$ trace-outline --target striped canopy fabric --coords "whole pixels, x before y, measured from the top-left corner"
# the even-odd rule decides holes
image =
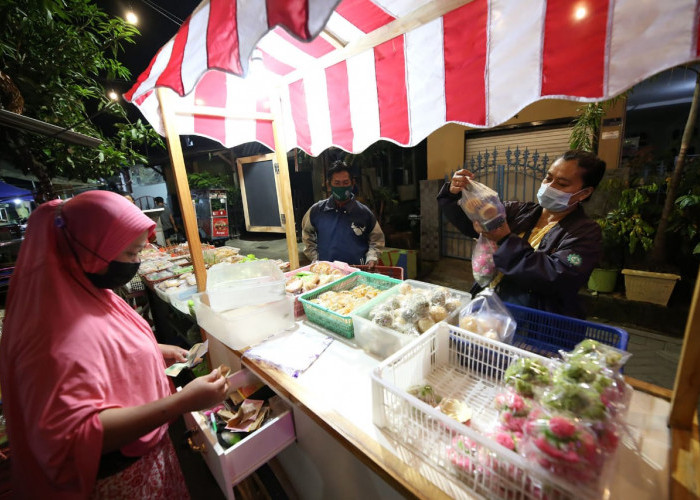
[[[229,147],[255,140],[275,149],[270,122],[235,117],[269,110],[270,98],[279,102],[286,148],[297,147],[315,156],[332,145],[356,154],[381,138],[411,147],[448,122],[477,127],[492,127],[503,123],[532,102],[549,97],[591,102],[609,99],[662,70],[699,60],[699,0],[356,0],[271,0],[256,2],[241,0],[205,0],[159,52],[125,97],[139,107],[146,118],[161,134],[164,130],[154,87],[169,87],[179,95],[178,109],[202,106],[224,109],[231,117],[176,114],[177,131],[182,135],[202,135]],[[260,63],[249,65],[251,55]]]

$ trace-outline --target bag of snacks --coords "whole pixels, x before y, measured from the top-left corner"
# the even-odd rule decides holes
[[[460,313],[459,326],[464,329],[491,339],[507,343],[512,342],[516,327],[516,322],[496,293],[491,289],[486,289],[479,293]]]
[[[497,244],[480,234],[478,239],[473,249],[472,258],[472,270],[475,281],[483,288],[487,286],[492,281],[496,274],[496,269],[492,254],[497,250]]]
[[[505,208],[495,191],[481,183],[471,180],[466,187],[462,189],[461,197],[458,203],[469,219],[473,222],[478,222],[486,232],[491,231],[502,225],[506,218]]]

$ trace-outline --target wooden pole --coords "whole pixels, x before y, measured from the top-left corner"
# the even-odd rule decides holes
[[[291,192],[291,187],[289,175],[289,169],[283,131],[284,131],[282,119],[281,106],[279,99],[279,92],[270,97],[273,119],[272,123],[276,157],[279,169],[279,195],[281,200],[284,218],[283,225],[285,229],[289,260],[290,264],[290,269],[295,269],[299,268],[299,257]]]
[[[156,90],[165,131],[165,135],[174,176],[177,193],[194,270],[198,291],[202,292],[206,290],[206,272],[198,229],[197,221],[187,178],[182,149],[174,118],[173,90],[165,88],[157,88]]]
[[[669,419],[670,428],[682,430],[691,430],[693,423],[693,417],[696,412],[700,395],[700,340],[698,336],[700,332],[700,271],[696,282],[685,331],[683,345],[676,375]]]

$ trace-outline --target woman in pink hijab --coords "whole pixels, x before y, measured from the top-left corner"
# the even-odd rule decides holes
[[[89,191],[65,202],[57,200],[45,203],[32,213],[9,289],[0,348],[0,384],[12,453],[13,492],[22,498],[183,498],[189,496],[167,431],[168,422],[184,412],[208,408],[226,399],[226,380],[216,372],[196,379],[175,394],[165,372],[164,355],[178,357],[172,346],[159,346],[148,324],[131,307],[109,289],[128,282],[138,270],[139,253],[153,233],[155,224],[123,196],[105,191]]]

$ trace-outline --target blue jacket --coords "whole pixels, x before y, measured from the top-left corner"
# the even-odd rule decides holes
[[[495,266],[504,276],[496,288],[499,297],[506,302],[574,317],[584,317],[585,313],[578,297],[578,290],[585,285],[602,252],[601,233],[599,225],[587,216],[580,206],[565,217],[545,235],[536,251],[528,242],[527,238],[541,215],[543,209],[539,204],[531,202],[505,202],[507,220],[512,233],[499,247],[493,255]],[[438,202],[444,215],[465,235],[473,237],[478,236],[472,224],[457,203],[461,195],[449,193],[449,183],[445,183],[438,196]],[[525,233],[523,238],[516,235]]]
[[[374,215],[368,207],[353,199],[341,206],[336,204],[335,200],[332,196],[314,204],[305,215],[302,225],[302,237],[306,246],[304,252],[310,260],[332,261],[337,260],[353,265],[360,264],[365,264],[369,261],[378,259],[380,253],[384,246],[384,236]]]

